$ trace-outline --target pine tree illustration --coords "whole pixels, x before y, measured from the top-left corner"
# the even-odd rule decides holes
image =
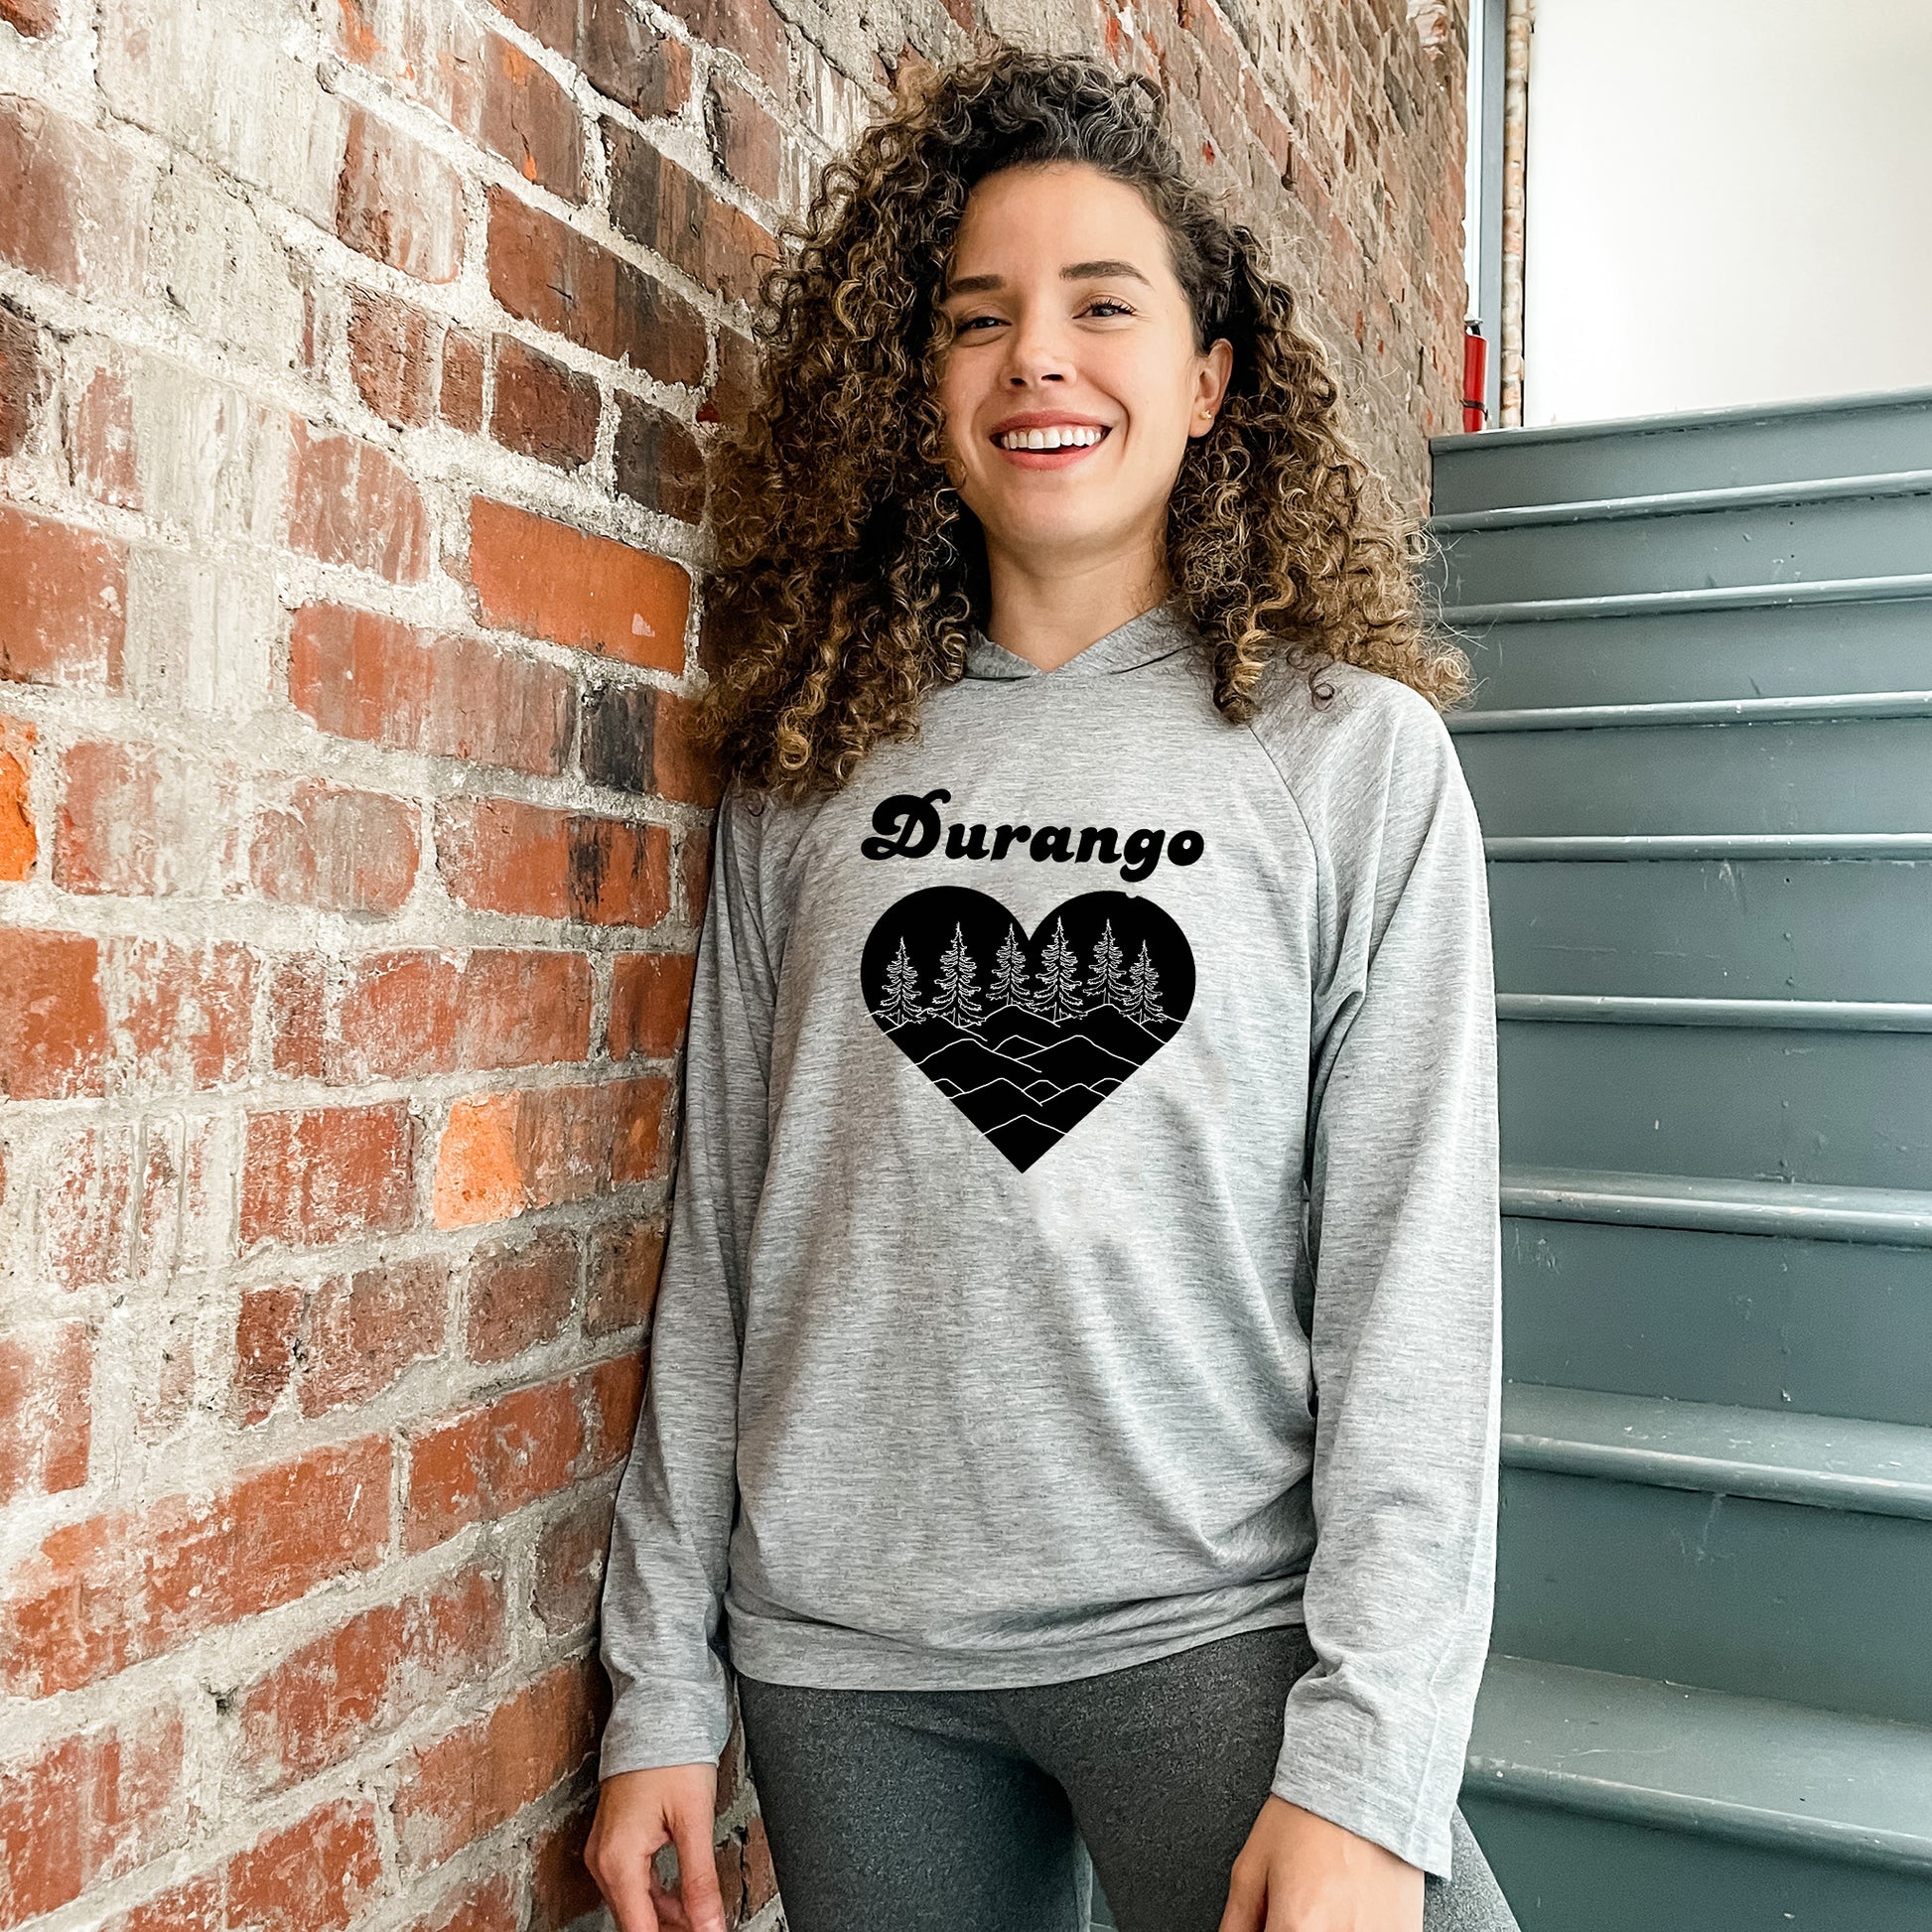
[[[1148,1027],[1160,1024],[1168,1019],[1161,997],[1159,975],[1151,960],[1147,945],[1144,940],[1140,952],[1129,974],[1128,1004],[1122,1009],[1131,1018]]]
[[[1086,988],[1089,1006],[1107,1005],[1120,1010],[1128,994],[1121,950],[1111,931],[1111,920],[1106,920],[1096,944]]]
[[[1078,1016],[1084,1011],[1078,993],[1078,958],[1064,935],[1062,922],[1056,919],[1052,937],[1043,950],[1038,976],[1039,992],[1034,1011],[1055,1025]]]
[[[896,1029],[925,1017],[917,996],[917,972],[901,935],[896,954],[887,966],[884,996],[876,1017],[887,1027]]]
[[[954,937],[941,958],[938,970],[938,985],[930,1007],[931,1017],[942,1019],[963,1030],[975,1028],[982,1017],[977,984],[978,968],[963,939],[963,925],[956,924]]]
[[[1017,928],[1010,927],[998,951],[990,996],[991,1003],[998,1007],[1017,1007],[1031,1012],[1031,997],[1026,984],[1027,961]]]

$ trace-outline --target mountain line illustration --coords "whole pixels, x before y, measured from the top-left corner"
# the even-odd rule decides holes
[[[1196,977],[1193,953],[1183,930],[1158,902],[1138,895],[1106,890],[1071,897],[1047,912],[1031,934],[997,898],[971,888],[944,886],[915,891],[885,909],[867,938],[860,965],[862,992],[877,1026],[1019,1171],[1025,1172],[1075,1128],[1177,1033],[1192,1005]]]

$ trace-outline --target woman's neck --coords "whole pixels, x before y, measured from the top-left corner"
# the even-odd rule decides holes
[[[986,634],[995,642],[1045,671],[1053,670],[1091,643],[1166,600],[1173,589],[1164,564],[1131,570],[1115,560],[1052,575],[1040,575],[989,558],[990,606]]]

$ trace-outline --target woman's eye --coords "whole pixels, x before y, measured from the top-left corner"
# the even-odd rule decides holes
[[[1130,315],[1134,313],[1128,305],[1114,298],[1097,298],[1088,307],[1088,314],[1100,308],[1110,308],[1124,315]]]

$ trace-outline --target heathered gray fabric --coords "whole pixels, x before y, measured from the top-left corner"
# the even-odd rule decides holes
[[[826,1688],[995,1688],[1061,1681],[1154,1659],[1223,1635],[1305,1619],[1319,1662],[1287,1697],[1275,1791],[1442,1874],[1490,1623],[1499,1401],[1500,1274],[1493,988],[1481,831],[1445,724],[1425,698],[1391,678],[1336,663],[1318,710],[1302,675],[1277,679],[1255,719],[1233,726],[1214,708],[1207,657],[1177,603],[1145,612],[1048,673],[976,632],[964,679],[928,695],[917,739],[876,747],[845,790],[794,806],[729,789],[720,807],[691,1013],[684,1124],[642,1414],[619,1493],[601,1641],[616,1695],[601,1773],[717,1758],[729,1735],[728,1660],[765,1681]],[[1103,998],[1091,998],[1106,937],[1073,946],[1092,1018],[998,1007],[992,944],[970,946],[982,1013],[963,1033],[931,1017],[951,981],[937,950],[988,908],[941,895],[897,964],[917,971],[908,1006],[861,982],[912,918],[909,896],[938,886],[989,895],[1035,1004],[1050,1000],[1055,916],[1081,931],[1079,896],[1101,892],[1128,944]],[[1078,1083],[1166,1038],[1059,1139],[1027,1117],[986,1132],[936,1082],[954,1068],[983,1116],[996,1090],[1021,1110],[1078,1105]],[[932,792],[944,825],[1030,828],[997,858],[893,855]],[[1195,990],[1177,1029],[1121,989],[1153,960],[1168,1009],[1191,969]],[[917,1065],[875,1007],[953,1050]],[[1013,1081],[983,1084],[997,1019]]]

